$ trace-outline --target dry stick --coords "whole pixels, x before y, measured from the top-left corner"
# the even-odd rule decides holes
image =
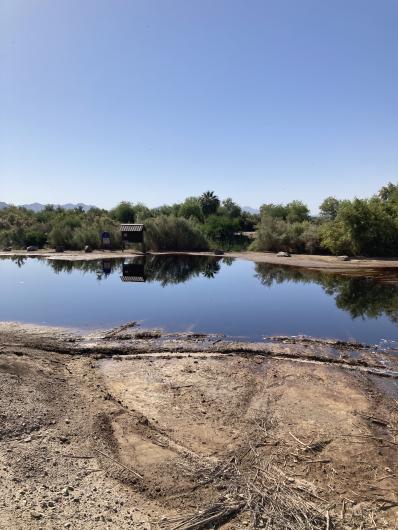
[[[123,325],[111,330],[111,331],[107,333],[102,337],[105,339],[110,338],[116,335],[120,332],[125,330],[131,327],[135,327],[137,326],[137,322],[136,321],[132,321]]]
[[[109,459],[118,465],[122,467],[141,479],[143,479],[143,477],[139,474],[130,468],[121,463],[112,457],[103,452],[96,448],[93,449],[103,456]]]
[[[332,461],[329,459],[321,459],[317,460],[304,460],[305,463],[329,463]]]
[[[72,372],[66,364],[59,361],[54,360],[50,359],[49,362],[58,364],[63,365],[70,374],[72,374]]]
[[[341,516],[342,522],[344,522],[345,514],[345,499],[343,499],[342,503]]]
[[[61,456],[68,458],[83,459],[93,459],[96,457],[92,456],[84,456],[68,454],[62,454]]]
[[[307,447],[309,446],[300,440],[294,435],[289,431],[289,433],[293,438],[294,439],[299,443],[305,447]]]

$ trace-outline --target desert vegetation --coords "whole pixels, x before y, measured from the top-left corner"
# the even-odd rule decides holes
[[[246,212],[230,198],[222,200],[212,191],[207,191],[199,197],[188,197],[183,202],[151,209],[142,203],[124,201],[109,211],[97,208],[84,211],[81,207],[70,210],[48,205],[39,213],[22,207],[8,206],[0,210],[0,247],[24,248],[30,245],[40,247],[61,247],[68,249],[81,250],[87,245],[94,249],[101,248],[101,231],[110,232],[111,248],[120,248],[121,240],[118,228],[120,223],[144,222],[146,227],[146,243],[149,250],[199,251],[217,248],[226,250],[287,251],[296,253],[377,256],[398,256],[398,184],[389,183],[371,198],[340,200],[334,197],[327,197],[320,206],[318,215],[311,215],[308,205],[297,200],[285,204],[263,203],[258,214]],[[248,232],[256,233],[254,238],[247,237]]]
[[[398,256],[398,185],[390,183],[385,186],[373,197],[365,199],[339,200],[334,197],[327,197],[320,206],[318,216],[311,216],[308,207],[300,201],[294,201],[285,205],[277,204],[264,204],[260,210],[260,221],[257,228],[257,237],[251,246],[251,250],[264,251],[278,251],[282,250],[303,253],[322,253],[373,256]]]

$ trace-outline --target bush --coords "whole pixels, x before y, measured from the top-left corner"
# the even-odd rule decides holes
[[[234,238],[235,233],[239,230],[240,227],[238,219],[234,219],[227,216],[222,216],[212,215],[207,218],[206,222],[203,227],[203,231],[207,238],[215,242],[231,242]]]
[[[146,229],[145,238],[146,245],[149,250],[158,251],[199,251],[208,249],[208,244],[202,233],[192,222],[185,219],[172,216],[160,216],[160,217],[148,220],[145,226]]]
[[[203,222],[204,218],[202,209],[201,204],[198,198],[194,197],[189,197],[180,205],[178,214],[186,219],[190,219],[199,222]]]
[[[313,253],[320,250],[320,241],[319,228],[308,221],[290,223],[279,218],[264,217],[258,226],[257,237],[250,246],[250,250],[261,251],[271,251],[275,252],[284,251],[300,253],[304,252]]]
[[[135,211],[133,206],[130,202],[123,201],[110,211],[111,216],[113,218],[121,223],[134,223],[135,217]]]
[[[321,238],[322,246],[334,254],[341,254],[373,256],[398,256],[398,219],[397,210],[389,204],[384,203],[379,197],[368,200],[355,199],[351,201],[343,201],[340,205],[335,220],[325,224],[321,230]]]

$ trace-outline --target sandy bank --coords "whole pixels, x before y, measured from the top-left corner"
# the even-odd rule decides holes
[[[308,255],[293,255],[289,258],[277,257],[276,253],[246,252],[226,252],[223,257],[230,257],[247,260],[259,263],[265,263],[317,270],[323,270],[333,272],[351,272],[367,270],[381,269],[398,270],[398,258],[371,258],[352,259],[349,261],[341,261],[338,257],[332,256]],[[118,251],[94,251],[91,253],[85,253],[81,251],[67,251],[63,253],[56,253],[50,250],[46,251],[41,250],[34,252],[19,251],[5,252],[0,252],[0,257],[41,257],[53,260],[96,260],[110,258],[130,258],[139,256],[143,254],[128,251],[124,252]],[[159,252],[157,253],[148,253],[157,255],[166,254],[205,255],[214,256],[213,252]]]

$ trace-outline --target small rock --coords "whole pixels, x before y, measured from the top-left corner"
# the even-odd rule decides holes
[[[278,257],[291,257],[291,254],[288,252],[279,252],[275,255]]]
[[[346,255],[341,255],[343,256],[338,256],[338,259],[341,261],[350,261],[350,257]]]
[[[37,251],[38,249],[38,247],[34,245],[31,245],[26,247],[26,251],[29,252]]]
[[[25,443],[31,442],[32,438],[33,437],[29,436],[27,437],[23,440]]]

